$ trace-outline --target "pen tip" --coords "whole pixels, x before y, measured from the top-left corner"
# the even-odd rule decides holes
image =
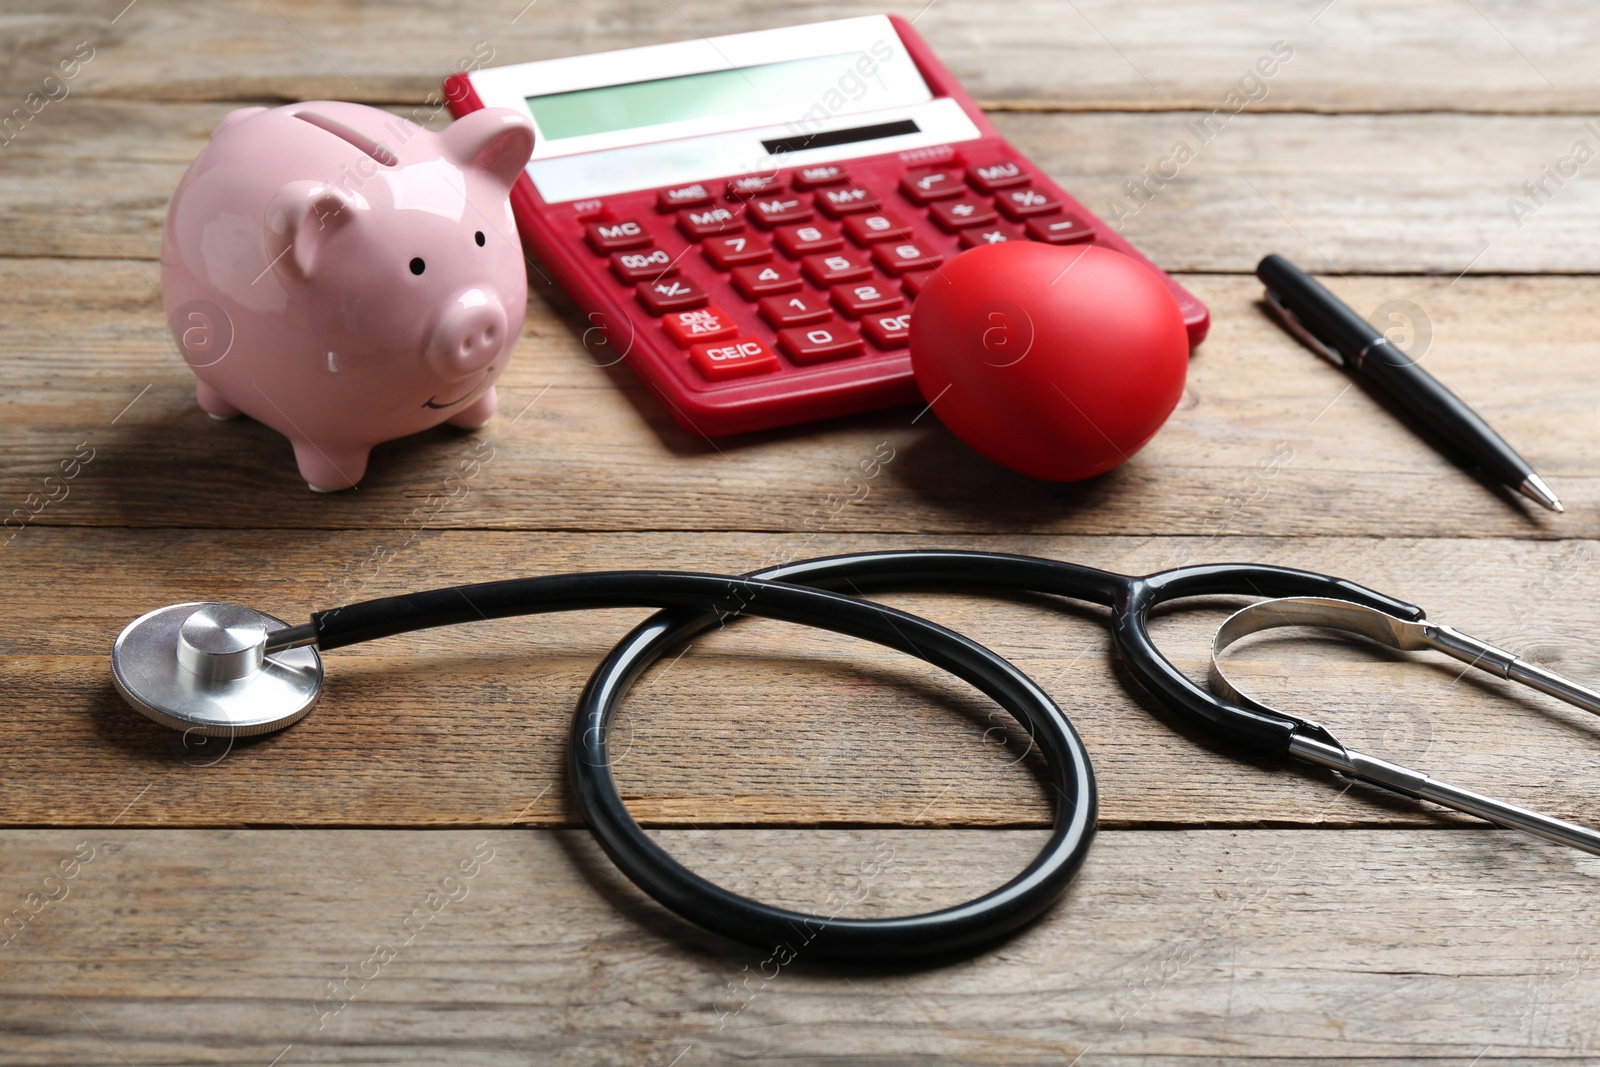
[[[1547,484],[1536,474],[1530,474],[1518,487],[1522,493],[1545,507],[1557,513],[1564,513],[1565,508]]]

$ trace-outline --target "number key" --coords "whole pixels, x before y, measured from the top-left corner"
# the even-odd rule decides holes
[[[944,257],[915,242],[876,244],[873,249],[873,259],[881,269],[892,275],[937,267]]]
[[[856,214],[848,216],[843,223],[844,229],[855,244],[865,247],[880,241],[911,238],[912,234],[910,229],[893,216],[883,212],[875,212],[870,214]]]
[[[763,296],[788,292],[801,288],[803,283],[798,274],[782,264],[770,264],[735,267],[731,272],[731,279],[734,286],[746,299],[756,300]]]
[[[679,277],[639,283],[636,287],[637,298],[651,314],[660,316],[672,311],[686,310],[706,305],[709,300],[707,293],[689,279]]]
[[[852,281],[869,277],[872,273],[872,268],[867,262],[848,252],[812,255],[801,259],[802,270],[815,284],[826,287],[838,283]]]
[[[758,309],[763,319],[776,329],[809,324],[822,321],[833,316],[825,302],[813,294],[807,293],[796,294],[765,297],[758,302]]]
[[[869,314],[862,319],[863,330],[876,347],[887,350],[904,347],[908,344],[911,314],[907,311],[897,314]]]
[[[773,233],[779,247],[790,257],[797,258],[807,254],[832,251],[842,246],[842,239],[837,230],[821,222],[780,227]]]
[[[782,330],[778,335],[779,346],[794,363],[804,365],[858,355],[864,350],[863,342],[846,326],[836,320],[825,324],[809,327],[800,327]]]
[[[738,265],[765,262],[772,257],[772,249],[766,240],[755,234],[742,234],[738,235],[708,238],[702,244],[703,254],[720,270],[729,270]]]
[[[879,282],[863,282],[863,283],[834,285],[830,291],[833,304],[846,316],[853,319],[874,312],[888,311],[898,307],[904,302],[899,294],[886,289]]]

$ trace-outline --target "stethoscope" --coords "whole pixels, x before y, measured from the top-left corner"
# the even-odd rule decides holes
[[[1010,662],[970,639],[926,619],[863,599],[864,594],[898,591],[1047,594],[1110,607],[1113,639],[1130,673],[1163,704],[1250,749],[1330,768],[1352,778],[1600,855],[1600,832],[1447,785],[1417,771],[1349,749],[1318,724],[1241,695],[1220,667],[1223,652],[1244,636],[1278,626],[1313,626],[1348,631],[1397,649],[1431,649],[1600,715],[1600,695],[1450,627],[1425,621],[1422,609],[1339,578],[1294,569],[1250,564],[1189,565],[1137,578],[1043,558],[961,551],[894,551],[805,560],[739,577],[664,571],[601,572],[516,579],[388,597],[321,611],[299,626],[239,605],[188,603],[155,610],[129,624],[115,642],[111,659],[116,688],[133,707],[166,726],[211,736],[242,736],[279,730],[304,716],[316,703],[324,674],[319,653],[397,634],[445,625],[561,611],[622,607],[662,608],[625,636],[598,665],[579,698],[571,729],[569,768],[582,814],[605,853],[636,885],[674,912],[705,929],[765,950],[780,945],[817,960],[885,963],[969,953],[1005,937],[1037,918],[1060,896],[1085,858],[1096,827],[1096,787],[1089,757],[1071,723],[1044,691]],[[876,642],[944,669],[992,698],[1024,727],[1046,762],[1056,801],[1054,830],[1034,861],[1003,886],[966,903],[922,914],[868,919],[811,914],[780,908],[730,892],[688,870],[646,835],[626,810],[611,774],[608,744],[610,718],[632,685],[654,661],[698,635],[745,615],[784,620]],[[1220,595],[1270,597],[1234,613],[1219,628],[1212,649],[1212,695],[1181,672],[1155,647],[1147,625],[1152,608],[1180,598]]]

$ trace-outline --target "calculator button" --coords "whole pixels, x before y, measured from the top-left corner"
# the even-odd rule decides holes
[[[799,275],[784,265],[775,264],[736,267],[731,272],[731,279],[734,286],[746,299],[756,300],[763,296],[788,292],[799,289],[803,284]]]
[[[975,165],[968,168],[966,177],[973,187],[982,193],[991,195],[1003,188],[1028,182],[1031,176],[1018,164],[1012,161],[1004,161],[995,163]]]
[[[1078,243],[1092,240],[1096,234],[1093,228],[1073,215],[1061,215],[1029,219],[1025,228],[1028,237],[1034,240],[1054,244]]]
[[[652,249],[613,253],[610,257],[610,266],[613,273],[620,281],[631,284],[643,280],[651,280],[676,274],[677,266],[673,258],[665,249]]]
[[[920,293],[931,278],[935,276],[936,271],[920,271],[908,273],[902,278],[902,287],[907,295],[914,300]]]
[[[794,173],[793,181],[796,189],[811,189],[821,186],[843,182],[848,178],[848,170],[837,164],[805,166]]]
[[[769,229],[779,225],[804,222],[810,220],[814,213],[811,207],[797,196],[752,199],[748,204],[750,217],[762,228]]]
[[[651,243],[652,237],[637,220],[630,219],[615,222],[591,223],[585,227],[586,238],[593,251],[603,255],[619,250],[637,247]]]
[[[712,202],[712,193],[703,183],[694,183],[689,185],[659,190],[657,200],[658,211],[669,212],[690,207],[697,207]]]
[[[801,262],[802,270],[815,284],[825,287],[836,283],[852,281],[868,277],[873,273],[870,264],[848,251],[829,254],[820,254],[804,257]]]
[[[818,222],[780,227],[773,233],[777,244],[789,257],[798,258],[807,254],[832,251],[841,247],[843,242],[837,230],[825,223]]]
[[[938,199],[961,196],[966,190],[958,174],[952,171],[937,170],[911,173],[901,177],[900,184],[902,193],[916,204],[925,205]]]
[[[759,235],[751,233],[707,238],[702,245],[703,254],[720,270],[729,270],[738,265],[765,262],[772,257],[772,246]]]
[[[908,227],[893,216],[882,212],[876,212],[869,214],[855,214],[846,217],[843,222],[844,231],[856,244],[865,247],[881,241],[897,239],[909,239],[913,234]]]
[[[695,345],[691,350],[690,361],[703,376],[714,381],[768,372],[778,369],[777,357],[756,338],[743,337],[727,342]]]
[[[839,218],[852,213],[872,210],[878,207],[878,202],[868,190],[852,184],[823,189],[816,197],[817,204],[826,214],[833,218]]]
[[[967,227],[984,225],[996,220],[997,216],[993,207],[986,201],[968,197],[936,201],[930,208],[930,215],[941,228],[948,232],[955,233]]]
[[[677,218],[678,229],[691,240],[700,240],[707,237],[737,232],[743,229],[743,220],[739,209],[732,209],[725,207],[708,207],[701,209],[687,209],[679,212]]]
[[[758,309],[763,319],[776,329],[820,322],[832,317],[832,312],[824,300],[812,293],[794,293],[796,294],[764,297],[758,303]]]
[[[785,329],[778,332],[779,346],[793,362],[804,365],[859,355],[864,349],[863,341],[844,324],[835,320],[822,325]]]
[[[727,186],[727,196],[731,199],[741,200],[778,192],[782,190],[784,183],[779,177],[767,175],[747,175],[728,180]]]
[[[1019,221],[1032,216],[1053,213],[1061,208],[1059,201],[1046,192],[1027,186],[1023,186],[1002,191],[996,198],[996,202],[1001,212],[1014,221]]]
[[[928,250],[923,245],[914,242],[883,243],[875,246],[872,253],[874,260],[881,269],[893,275],[899,275],[907,272],[937,267],[942,261],[942,255]]]
[[[720,340],[737,336],[738,328],[734,321],[720,308],[709,306],[703,308],[669,313],[662,319],[664,330],[669,337],[679,348],[689,348],[696,344]]]
[[[901,295],[886,287],[888,283],[873,281],[854,284],[834,285],[830,291],[833,304],[848,317],[854,319],[869,313],[891,310],[900,306],[903,302]]]
[[[680,277],[640,283],[635,287],[639,301],[654,315],[663,315],[668,312],[696,308],[706,305],[709,300],[707,293],[689,279]]]
[[[901,312],[897,314],[868,314],[862,318],[861,323],[864,332],[876,347],[883,349],[893,349],[907,346],[909,340],[910,312]]]
[[[960,246],[964,249],[990,244],[995,244],[1020,239],[1020,235],[1009,229],[1001,226],[986,225],[963,230],[960,235]]]

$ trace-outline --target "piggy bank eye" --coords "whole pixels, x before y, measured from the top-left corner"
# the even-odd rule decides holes
[[[486,243],[486,239],[484,233],[478,230],[475,234],[475,242],[480,247],[484,247]]]
[[[415,275],[420,275],[424,273],[426,266],[424,260],[419,257],[411,259],[409,266],[411,272]]]

